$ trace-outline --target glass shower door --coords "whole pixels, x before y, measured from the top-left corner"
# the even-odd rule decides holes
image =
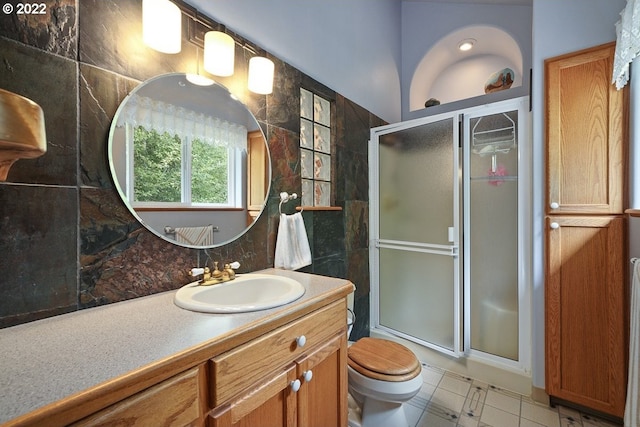
[[[372,199],[371,209],[376,211],[372,217],[377,219],[377,224],[372,224],[372,233],[375,243],[373,251],[373,268],[378,270],[376,274],[372,274],[374,298],[374,326],[456,356],[461,351],[460,332],[460,299],[458,245],[458,122],[457,115],[448,114],[397,126],[372,129],[370,169],[376,176],[371,175]]]
[[[464,231],[464,282],[466,311],[466,348],[516,362],[520,360],[520,299],[523,293],[520,284],[526,281],[521,277],[520,246],[519,183],[520,141],[524,105],[522,101],[512,101],[508,103],[499,103],[466,113],[464,119],[463,169]]]

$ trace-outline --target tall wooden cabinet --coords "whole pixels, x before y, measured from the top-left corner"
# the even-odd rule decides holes
[[[624,216],[628,114],[628,90],[617,91],[611,81],[615,43],[604,45],[545,60],[546,106],[546,204],[546,277],[545,290],[546,390],[552,400],[568,402],[617,417],[623,417],[626,389],[628,298],[626,280],[626,229]]]

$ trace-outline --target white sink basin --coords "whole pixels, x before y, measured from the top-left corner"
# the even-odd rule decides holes
[[[174,298],[175,304],[182,308],[194,311],[212,313],[235,313],[257,311],[277,307],[293,301],[301,297],[305,292],[304,286],[294,279],[266,274],[251,274],[237,275],[235,280],[208,286],[199,286],[198,282],[193,282],[179,289]]]

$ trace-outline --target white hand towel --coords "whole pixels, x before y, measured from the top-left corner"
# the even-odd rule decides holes
[[[274,266],[276,268],[281,268],[291,270],[296,270],[312,263],[311,253],[302,214],[298,212],[292,215],[281,214],[276,244]]]

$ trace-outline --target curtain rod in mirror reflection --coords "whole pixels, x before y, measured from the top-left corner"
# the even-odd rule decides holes
[[[5,181],[10,168],[16,160],[23,158],[36,158],[46,153],[46,137],[43,111],[39,105],[27,98],[5,90],[0,89],[0,181]]]
[[[173,54],[181,52],[182,32],[182,14],[180,8],[170,0],[142,0],[142,22],[143,40],[145,44],[153,49],[163,53]],[[208,31],[204,38],[204,70],[211,75],[227,77],[234,74],[235,48],[236,43],[255,54],[256,53],[245,44],[237,42],[231,35],[218,31]],[[249,60],[248,89],[255,93],[264,95],[272,93],[274,72],[274,62],[262,56],[254,56]],[[212,80],[201,73],[198,62],[196,74],[191,75],[190,82],[205,86],[213,84]]]

